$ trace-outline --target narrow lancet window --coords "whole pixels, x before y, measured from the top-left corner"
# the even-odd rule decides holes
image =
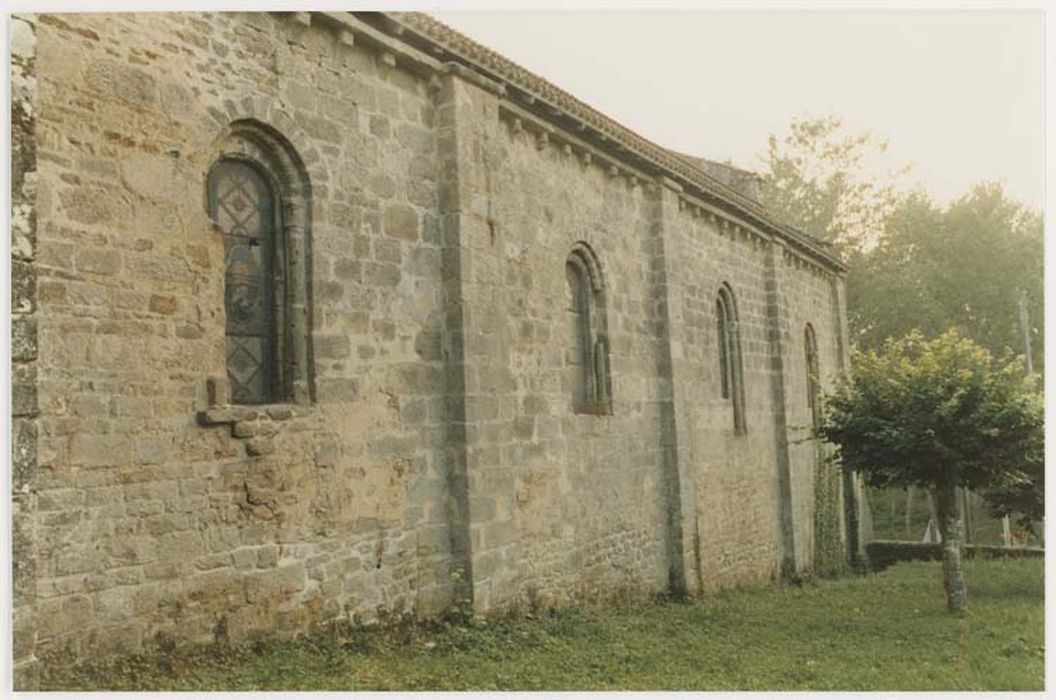
[[[730,396],[731,373],[729,343],[729,318],[726,306],[721,297],[716,303],[717,331],[720,371],[721,397],[727,400]]]
[[[276,213],[273,192],[264,177],[248,162],[235,159],[222,159],[211,170],[208,185],[210,215],[219,227],[223,237],[225,256],[226,361],[233,403],[259,404],[275,401],[275,277],[278,272],[275,265]]]
[[[586,307],[588,294],[584,269],[577,263],[570,260],[566,265],[567,298],[568,302],[566,310],[568,329],[567,336],[570,340],[567,352],[566,364],[570,381],[574,406],[585,406],[588,400],[587,375],[588,360],[586,356],[589,346],[589,311]]]
[[[582,243],[576,245],[566,261],[565,269],[567,293],[566,315],[567,323],[566,368],[573,410],[578,413],[604,415],[612,413],[610,366],[603,284],[598,263],[589,247]]]
[[[716,302],[717,343],[718,347],[720,390],[721,399],[730,401],[735,433],[742,434],[746,431],[743,374],[736,306],[731,288],[724,283],[720,289]]]

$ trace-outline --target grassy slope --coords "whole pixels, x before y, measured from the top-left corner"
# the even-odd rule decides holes
[[[653,604],[605,612],[566,612],[541,620],[503,620],[472,628],[416,625],[384,630],[359,630],[337,639],[326,635],[289,642],[261,642],[241,647],[116,660],[95,668],[52,669],[44,676],[47,689],[450,689],[921,690],[1043,690],[1044,680],[1043,561],[969,561],[970,611],[963,619],[947,614],[938,563],[900,564],[876,576],[846,578],[798,588],[772,586],[726,592],[702,602]]]

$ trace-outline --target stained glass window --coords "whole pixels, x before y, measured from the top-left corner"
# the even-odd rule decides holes
[[[248,161],[225,159],[218,162],[210,172],[208,186],[210,215],[222,231],[225,254],[226,361],[233,403],[250,404],[266,403],[274,400],[275,366],[275,320],[272,277],[274,264],[276,223],[273,192],[264,178]]]

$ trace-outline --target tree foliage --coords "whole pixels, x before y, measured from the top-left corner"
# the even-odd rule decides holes
[[[964,610],[966,600],[959,562],[956,487],[978,490],[1007,488],[1030,481],[1030,475],[1043,467],[1043,404],[1031,378],[1025,377],[1021,360],[1005,358],[996,363],[986,349],[951,330],[928,342],[917,330],[902,339],[885,341],[880,351],[854,352],[854,374],[841,380],[825,402],[825,414],[818,435],[836,446],[842,467],[860,473],[871,487],[919,486],[931,490],[936,500],[944,545],[944,572],[951,609]]]
[[[898,173],[881,176],[867,172],[866,164],[884,151],[886,144],[868,134],[846,135],[838,117],[806,118],[793,121],[785,138],[770,137],[763,186],[764,203],[782,220],[837,246],[848,263],[847,300],[851,340],[860,349],[881,350],[889,338],[901,338],[916,328],[931,338],[952,329],[1000,357],[1011,347],[1018,353],[1026,351],[1018,304],[1021,292],[1025,294],[1032,359],[1035,371],[1044,372],[1043,281],[1043,222],[1040,214],[1008,198],[999,184],[980,183],[948,206],[939,206],[921,189],[899,196],[894,187]],[[991,512],[1000,515],[1015,512],[1028,527],[1043,517],[1044,474],[1041,462],[1029,462],[1025,467],[983,491]]]
[[[1028,531],[1037,534],[1045,515],[1044,506],[1044,493],[1045,489],[1044,460],[1039,458],[1029,461],[1021,472],[1006,475],[1006,478],[984,491],[983,495],[988,509],[993,517],[1016,516],[1018,525]]]
[[[762,191],[764,203],[779,219],[825,241],[835,243],[848,263],[847,291],[849,323],[853,341],[860,347],[878,349],[886,338],[903,336],[915,327],[931,337],[953,327],[999,356],[1008,347],[1024,353],[1024,341],[1018,318],[1019,289],[1026,291],[1033,361],[1039,373],[1043,371],[1043,228],[1041,215],[1008,198],[998,184],[981,183],[947,207],[936,205],[922,189],[899,196],[895,186],[906,168],[883,174],[868,166],[884,152],[887,143],[866,133],[847,135],[839,118],[806,117],[793,121],[783,139],[770,135]]]
[[[944,209],[936,205],[920,190],[905,197],[887,218],[877,245],[867,251],[855,251],[849,256],[850,272],[847,279],[849,321],[855,343],[862,348],[879,348],[886,338],[900,337],[915,327],[931,337],[952,327],[998,356],[1008,347],[1024,353],[1024,341],[1018,311],[1020,289],[1026,293],[1033,361],[1039,373],[1043,367],[1043,225],[1039,214],[1007,198],[999,184],[980,184]]]
[[[1025,375],[1019,358],[995,362],[987,350],[952,330],[928,342],[919,331],[897,340],[888,340],[880,351],[854,352],[854,374],[841,380],[835,392],[827,397],[822,436],[839,448],[842,465],[863,474],[871,487],[914,486],[932,488],[952,480],[959,486],[977,489],[1024,477],[1042,458],[1043,405],[1031,378]]]
[[[862,246],[871,232],[876,232],[897,201],[893,177],[878,181],[864,172],[867,161],[886,150],[886,143],[868,133],[845,134],[839,117],[803,117],[791,123],[788,135],[781,140],[772,134],[768,141],[767,170],[763,175],[762,198],[768,209],[784,222],[842,249],[854,249]]]

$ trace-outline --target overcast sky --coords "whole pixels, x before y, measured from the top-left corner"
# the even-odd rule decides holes
[[[889,140],[888,165],[913,164],[906,183],[920,183],[940,202],[956,198],[982,179],[1002,181],[1010,196],[1039,209],[1043,203],[1044,21],[1040,11],[596,11],[440,11],[435,17],[544,77],[628,127],[666,147],[759,171],[769,133],[783,135],[795,116],[832,114],[842,117],[849,132],[870,131]]]

